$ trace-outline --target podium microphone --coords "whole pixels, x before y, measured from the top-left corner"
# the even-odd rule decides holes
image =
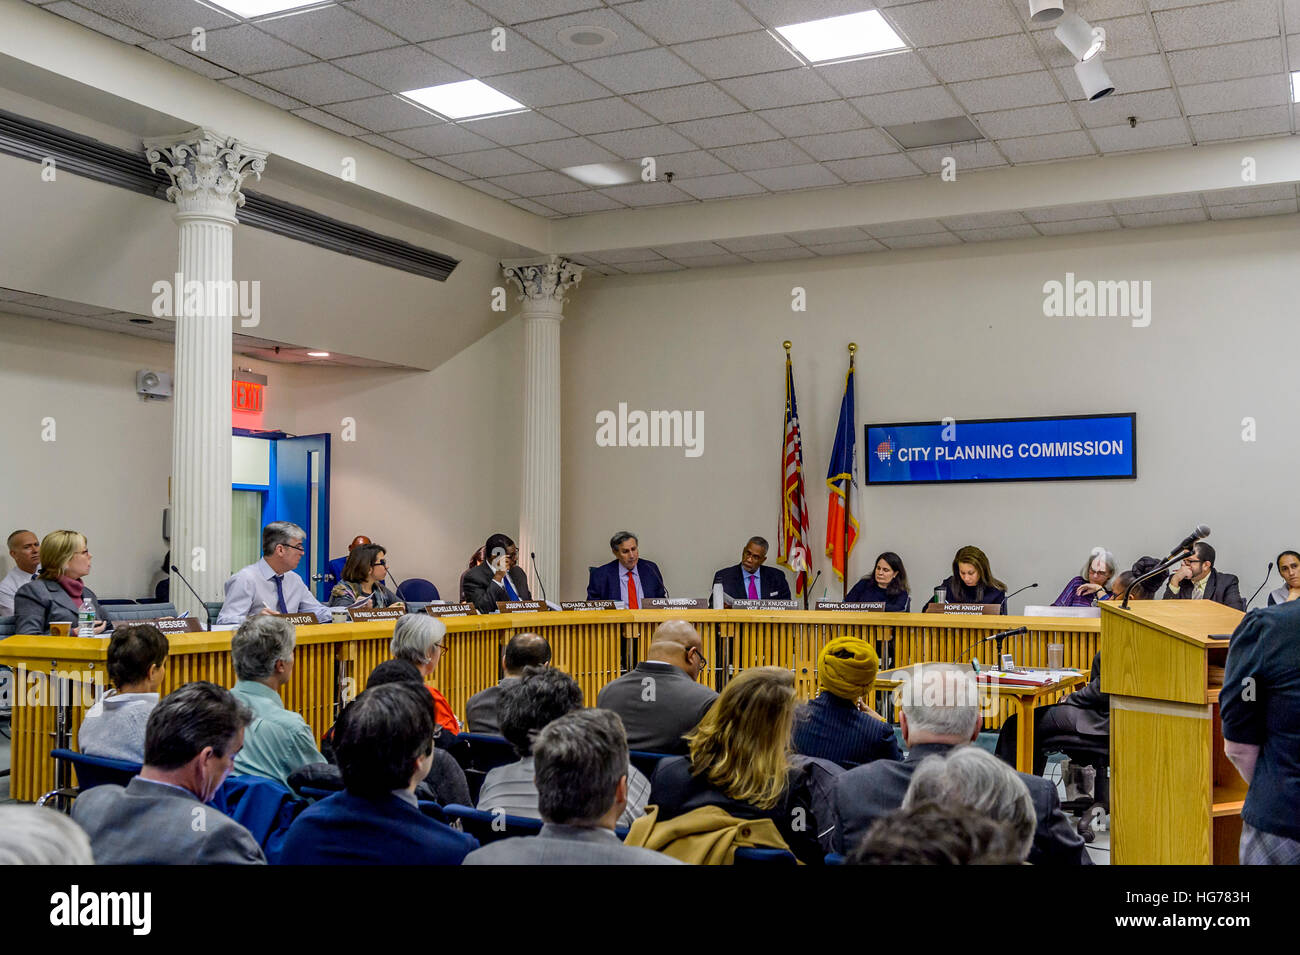
[[[1246,602],[1245,606],[1248,610],[1250,605],[1267,583],[1270,577],[1274,566],[1274,561],[1269,561],[1266,576],[1260,586],[1254,593],[1250,599]]]
[[[210,611],[208,610],[207,605],[174,563],[169,566],[171,571],[176,574],[186,587],[196,599],[204,610],[207,621],[207,630],[212,631],[212,623]]]
[[[537,569],[535,556],[535,552],[530,551],[530,559],[532,563],[533,573],[542,592],[543,601],[549,602],[546,593],[543,581]]]
[[[1206,525],[1198,524],[1188,536],[1183,539],[1175,549],[1170,551],[1166,559],[1171,558],[1176,554],[1186,551],[1192,548],[1195,543],[1211,535],[1211,529]]]

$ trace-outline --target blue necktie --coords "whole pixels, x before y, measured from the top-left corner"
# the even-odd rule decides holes
[[[512,586],[508,572],[503,579],[503,583],[508,596],[511,601],[518,601],[519,597],[517,592]]]
[[[272,579],[274,580],[276,586],[278,607],[280,613],[288,613],[283,590],[283,583],[284,575],[273,575]]]

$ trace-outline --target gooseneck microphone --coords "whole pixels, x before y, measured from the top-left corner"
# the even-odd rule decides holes
[[[1246,610],[1263,589],[1267,583],[1271,575],[1274,565],[1274,561],[1269,561],[1265,577],[1259,587],[1245,604]]]
[[[206,604],[197,592],[174,563],[170,565],[170,569],[180,579],[195,598],[203,609],[207,620],[207,630],[212,631],[212,621],[210,612]]]
[[[542,592],[543,601],[549,602],[546,593],[543,581],[538,571],[535,556],[535,552],[530,551],[530,558],[534,575]]]
[[[390,562],[386,566],[388,572],[386,577],[395,579],[394,590],[395,599],[400,602],[404,602],[404,601],[400,592],[401,581],[394,575]]]
[[[809,606],[810,595],[821,575],[821,570],[818,570],[811,584],[805,589],[804,596],[804,609],[807,610]]]
[[[1198,524],[1189,535],[1180,542],[1175,549],[1170,551],[1168,557],[1172,557],[1176,554],[1192,548],[1195,543],[1211,535],[1211,529],[1206,525]]]
[[[1011,598],[1028,589],[1037,588],[1039,585],[1036,581],[1019,589],[1008,595],[1004,598],[1004,602],[1010,600]]]

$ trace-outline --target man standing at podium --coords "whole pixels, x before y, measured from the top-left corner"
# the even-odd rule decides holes
[[[713,579],[713,585],[722,584],[724,593],[732,599],[760,599],[791,600],[789,585],[783,572],[775,568],[763,567],[768,551],[768,543],[762,536],[751,537],[743,549],[740,564],[718,570]]]
[[[638,540],[631,532],[620,531],[611,538],[610,544],[615,560],[591,570],[586,600],[613,600],[622,602],[628,609],[638,609],[643,599],[667,597],[667,593],[658,567],[652,561],[639,559]]]
[[[1217,571],[1214,566],[1216,554],[1214,548],[1203,541],[1196,541],[1192,555],[1184,559],[1178,570],[1170,577],[1161,599],[1208,599],[1242,611],[1246,608],[1239,592],[1239,582],[1237,576]]]

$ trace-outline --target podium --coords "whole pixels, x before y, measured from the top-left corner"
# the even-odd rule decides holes
[[[1110,695],[1111,803],[1111,851],[1114,864],[1237,864],[1245,784],[1225,755],[1218,702],[1230,636],[1245,615],[1241,612],[1207,600],[1131,601],[1129,611],[1109,602],[1101,603],[1101,690]]]

